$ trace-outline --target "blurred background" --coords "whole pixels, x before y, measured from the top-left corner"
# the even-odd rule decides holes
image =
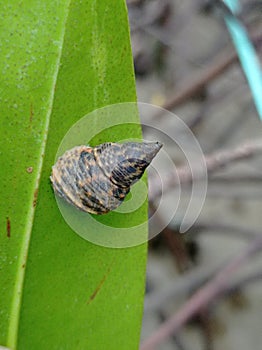
[[[186,123],[197,139],[205,156],[208,172],[208,187],[206,199],[200,215],[190,230],[185,233],[179,233],[179,219],[183,215],[192,185],[183,172],[185,160],[177,152],[175,144],[169,144],[168,148],[183,183],[179,208],[174,218],[160,234],[149,242],[149,252],[147,272],[147,285],[141,342],[141,347],[146,350],[146,342],[151,336],[159,337],[160,331],[169,329],[168,335],[162,336],[155,349],[207,350],[216,349],[260,349],[262,341],[261,323],[262,307],[262,163],[262,123],[259,119],[250,90],[224,21],[224,15],[232,16],[223,1],[191,0],[127,0],[136,79],[138,101],[161,106],[171,111]],[[262,55],[262,1],[240,1],[241,9],[236,17],[245,27],[260,59]],[[155,209],[156,199],[153,195],[150,205],[151,214]],[[170,191],[175,184],[170,179]],[[164,220],[159,213],[157,220]],[[171,332],[172,322],[176,324]],[[173,205],[171,196],[169,206]]]

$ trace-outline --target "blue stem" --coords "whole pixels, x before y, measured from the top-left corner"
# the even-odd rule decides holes
[[[259,60],[257,56],[256,52],[250,40],[245,28],[240,21],[235,16],[225,15],[225,21],[231,36],[237,52],[244,72],[248,81],[255,105],[260,118],[262,121],[262,73]],[[233,13],[237,13],[239,9],[239,4],[237,0],[224,0]]]

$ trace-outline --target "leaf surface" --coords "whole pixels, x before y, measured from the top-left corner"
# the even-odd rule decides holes
[[[107,248],[95,245],[81,238],[66,224],[56,204],[49,178],[59,144],[69,128],[83,116],[97,108],[116,103],[135,100],[135,88],[125,3],[121,0],[110,2],[104,0],[85,2],[80,1],[46,2],[28,0],[21,2],[13,1],[1,4],[1,57],[0,67],[3,78],[0,83],[1,113],[0,163],[1,193],[0,281],[1,287],[0,312],[0,344],[15,349],[138,349],[142,312],[146,251],[146,245],[123,249]],[[140,126],[133,124],[113,131],[112,139],[141,138]],[[147,210],[145,204],[134,214],[134,219],[146,220]],[[98,118],[94,123],[101,123]]]

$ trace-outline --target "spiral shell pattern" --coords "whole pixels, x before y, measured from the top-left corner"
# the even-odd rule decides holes
[[[117,208],[123,201],[130,190],[130,186],[139,180],[151,162],[163,145],[158,142],[143,142],[111,143],[107,142],[93,148],[84,145],[75,147],[67,151],[60,157],[52,168],[51,180],[55,193],[71,204],[83,211],[95,214],[104,214]]]

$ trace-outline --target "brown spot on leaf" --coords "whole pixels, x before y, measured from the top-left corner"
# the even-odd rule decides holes
[[[111,269],[114,262],[114,259],[108,268],[106,273],[98,284],[94,291],[89,298],[87,302],[87,305],[91,303],[95,298],[100,290],[109,274]]]
[[[27,167],[26,171],[28,172],[26,173],[32,173],[33,171],[33,167]]]
[[[11,236],[11,222],[8,216],[6,219],[6,229],[7,237],[10,238]]]
[[[94,291],[89,298],[87,304],[88,304],[95,299],[96,296],[104,283],[106,279],[107,275],[104,275],[104,276],[101,281],[100,281],[98,285]]]
[[[34,192],[34,198],[33,203],[33,207],[36,207],[38,194],[38,187]]]

